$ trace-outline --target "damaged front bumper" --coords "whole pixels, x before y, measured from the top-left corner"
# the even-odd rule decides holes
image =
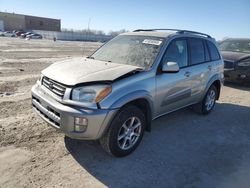
[[[117,110],[118,109],[90,109],[77,106],[63,104],[54,99],[52,96],[45,92],[41,85],[38,83],[32,87],[32,104],[37,113],[41,116],[40,117],[53,127],[62,131],[66,135],[71,138],[78,139],[95,140],[100,138],[103,134],[107,128],[109,124]],[[80,131],[77,127],[76,120],[77,118],[84,119],[85,129]]]

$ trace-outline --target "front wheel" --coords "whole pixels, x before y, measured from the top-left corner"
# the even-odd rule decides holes
[[[138,107],[131,105],[132,106],[127,106],[121,109],[118,113],[114,118],[108,130],[104,136],[100,139],[100,143],[104,150],[108,152],[110,154],[117,157],[122,157],[128,155],[134,151],[140,143],[142,139],[143,136],[146,123],[145,115],[144,114]]]

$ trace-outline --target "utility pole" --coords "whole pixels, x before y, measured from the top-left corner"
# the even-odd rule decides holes
[[[91,18],[89,18],[88,23],[87,31],[86,38],[84,36],[83,40],[83,44],[84,44],[84,40],[86,40],[87,39],[88,41],[88,37],[90,34],[90,28]],[[85,45],[83,45],[83,57],[85,54],[84,53]],[[86,39],[84,39],[84,38],[85,38]]]
[[[91,18],[89,18],[88,25],[88,33],[90,30],[90,26]]]

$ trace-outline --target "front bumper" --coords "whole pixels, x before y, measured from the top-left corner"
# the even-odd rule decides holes
[[[40,84],[37,84],[32,87],[32,104],[37,113],[49,124],[55,128],[60,130],[66,135],[72,138],[76,139],[95,140],[100,138],[103,134],[116,113],[117,109],[111,109],[113,110],[105,109],[85,109],[81,107],[71,106],[65,105],[59,102],[52,97],[44,91]],[[87,128],[85,132],[79,132],[75,131],[74,122],[74,117],[83,117],[88,119],[88,124]]]
[[[224,70],[224,73],[225,81],[233,81],[250,82],[250,68],[243,68],[245,69],[241,68],[236,68],[238,69],[228,70]]]

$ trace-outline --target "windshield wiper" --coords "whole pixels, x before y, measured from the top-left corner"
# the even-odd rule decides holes
[[[88,56],[85,58],[91,59],[95,59],[93,56]],[[111,60],[105,61],[107,60],[101,60],[97,59],[97,60],[101,61],[110,62],[111,64],[112,61]]]

